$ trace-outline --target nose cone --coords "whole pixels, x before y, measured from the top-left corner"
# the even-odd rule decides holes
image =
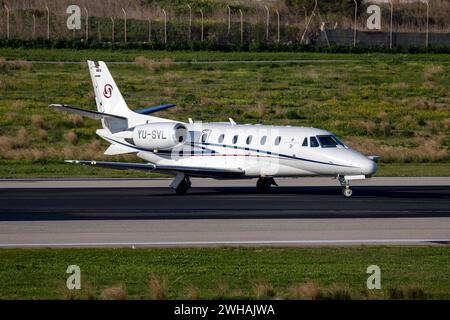
[[[375,174],[375,173],[377,170],[377,166],[376,162],[368,158],[367,158],[362,161],[361,161],[360,165],[361,171],[365,176],[370,177]]]

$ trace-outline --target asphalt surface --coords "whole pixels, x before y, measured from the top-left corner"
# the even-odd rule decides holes
[[[137,180],[138,187],[120,187],[121,180],[82,181],[78,180],[54,181],[59,187],[20,187],[20,183],[29,184],[30,180],[0,182],[0,247],[117,246],[193,246],[248,245],[331,245],[354,244],[447,244],[450,238],[450,183],[446,184],[447,179],[438,179],[423,185],[406,185],[405,181],[395,185],[395,178],[387,185],[358,185],[354,187],[354,196],[350,199],[344,199],[335,181],[324,185],[294,187],[292,180],[281,180],[285,186],[273,188],[269,194],[257,194],[253,186],[254,181],[210,181],[192,184],[203,185],[192,189],[186,195],[178,196],[169,188],[160,186],[169,184],[167,180]],[[100,187],[105,184],[117,183],[116,187]],[[36,186],[44,182],[30,181]],[[145,187],[145,185],[158,185],[158,187]],[[70,186],[75,181],[76,187]]]

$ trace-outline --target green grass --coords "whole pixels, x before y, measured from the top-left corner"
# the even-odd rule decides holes
[[[403,285],[416,285],[422,288],[429,299],[448,299],[450,292],[450,256],[449,247],[350,247],[346,248],[255,248],[151,249],[14,249],[0,250],[0,299],[45,299],[98,298],[101,291],[108,287],[119,286],[125,288],[130,299],[148,299],[151,295],[148,283],[151,277],[167,281],[167,297],[171,299],[190,298],[187,292],[188,288],[195,288],[199,298],[226,298],[251,299],[255,298],[254,288],[256,284],[265,284],[273,288],[276,297],[291,298],[290,288],[295,285],[312,282],[323,288],[330,288],[335,285],[348,288],[353,298],[389,298],[389,288],[397,288]],[[73,264],[81,267],[82,291],[74,293],[66,289],[67,267]],[[366,288],[366,268],[374,263],[381,268],[381,281],[382,289],[368,292]]]
[[[14,60],[23,59],[31,61],[84,61],[88,59],[93,60],[116,61],[133,61],[138,56],[144,56],[150,59],[161,59],[166,57],[170,57],[175,61],[245,61],[278,60],[307,60],[311,59],[318,60],[334,59],[345,60],[353,60],[376,61],[380,59],[394,62],[399,61],[437,61],[448,62],[449,59],[448,54],[398,54],[376,53],[352,54],[319,53],[297,52],[232,52],[210,51],[183,51],[145,50],[123,49],[119,50],[99,49],[83,49],[79,50],[65,49],[31,49],[9,48],[0,48],[0,57],[10,60]]]
[[[158,113],[158,116],[184,121],[191,117],[195,120],[222,121],[231,117],[242,123],[256,123],[320,127],[335,133],[351,146],[367,154],[382,156],[379,175],[450,175],[448,148],[450,144],[450,60],[449,55],[395,55],[391,54],[335,55],[304,53],[278,53],[160,52],[129,50],[118,51],[100,50],[26,50],[0,49],[0,55],[13,59],[49,59],[82,61],[89,57],[132,62],[138,54],[157,59],[165,57],[175,60],[232,60],[306,59],[305,63],[197,64],[174,64],[152,71],[138,65],[110,65],[110,69],[131,109],[170,102],[177,102],[177,107]],[[65,103],[84,108],[95,108],[89,74],[85,64],[35,64],[30,66],[20,64],[11,70],[4,63],[0,68],[0,177],[46,176],[90,176],[141,176],[141,173],[105,171],[59,165],[63,159],[136,160],[134,156],[110,157],[102,155],[108,144],[94,135],[99,123],[89,119],[72,118],[65,114],[47,108],[49,103]],[[330,59],[345,59],[339,63],[318,63],[313,60]]]
[[[437,177],[441,176],[450,177],[450,163],[446,162],[447,163],[391,163],[385,164],[383,163],[379,164],[378,170],[376,174],[377,177],[384,177],[382,176],[391,177]]]

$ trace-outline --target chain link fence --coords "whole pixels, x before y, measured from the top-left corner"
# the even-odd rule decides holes
[[[299,44],[325,46],[398,47],[407,47],[450,46],[450,0],[375,0],[371,1],[357,0],[341,1],[340,7],[329,8],[329,1],[322,0],[305,0],[278,2],[268,1],[251,1],[247,0],[224,2],[216,1],[207,6],[195,2],[191,4],[180,1],[138,2],[120,0],[116,1],[107,0],[91,2],[83,0],[75,1],[58,1],[22,0],[10,1],[0,0],[0,39],[9,40],[35,40],[39,39],[105,43],[145,42],[149,43],[172,44],[200,42],[209,42],[217,44],[267,43],[272,44]],[[71,11],[67,9],[74,4],[79,10]],[[296,5],[288,4],[295,1]]]

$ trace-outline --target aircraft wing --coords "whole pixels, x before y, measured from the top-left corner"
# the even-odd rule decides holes
[[[137,163],[115,162],[92,161],[80,160],[65,160],[65,162],[70,163],[86,165],[109,168],[120,169],[126,170],[127,169],[131,169],[173,174],[178,174],[182,173],[190,176],[205,177],[238,177],[244,175],[245,171],[241,169],[218,168],[200,167],[178,166],[153,164],[149,163]]]

